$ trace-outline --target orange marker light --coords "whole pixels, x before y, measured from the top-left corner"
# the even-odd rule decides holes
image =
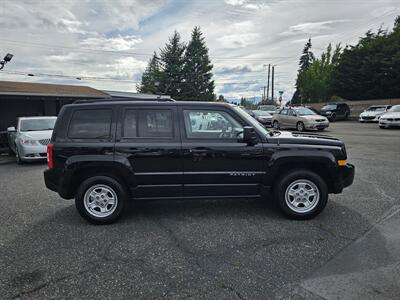
[[[346,166],[347,162],[347,160],[338,160],[338,165],[341,166]]]

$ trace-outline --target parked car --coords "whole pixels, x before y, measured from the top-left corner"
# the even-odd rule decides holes
[[[337,120],[347,120],[350,115],[350,110],[349,106],[345,103],[329,103],[327,104],[321,108],[320,114],[326,117],[330,120],[329,121],[333,122]]]
[[[272,115],[267,112],[268,111],[257,110],[253,110],[252,112],[255,119],[261,123],[262,125],[267,126],[271,126],[272,122]]]
[[[258,111],[259,110],[265,111],[272,115],[275,113],[276,113],[278,107],[275,105],[261,105],[258,107]]]
[[[57,117],[47,117],[21,117],[17,119],[17,127],[11,127],[7,128],[8,136],[8,144],[12,152],[16,154],[17,163],[21,164],[28,161],[45,160],[47,156],[47,146],[50,140]]]
[[[307,219],[317,215],[325,208],[329,193],[341,193],[344,188],[352,184],[354,176],[354,166],[347,163],[347,155],[344,143],[336,138],[315,135],[311,136],[284,132],[269,131],[237,106],[224,103],[186,102],[115,101],[96,102],[66,105],[61,109],[48,150],[48,168],[44,173],[45,185],[51,190],[58,192],[61,197],[67,199],[75,198],[75,205],[80,215],[92,223],[104,224],[116,221],[121,215],[130,199],[138,200],[189,198],[219,198],[268,197],[270,191],[284,214],[292,218]],[[226,120],[209,127],[199,126],[193,119],[206,119],[210,117]]]
[[[389,111],[383,114],[379,119],[379,127],[383,129],[383,128],[396,127],[400,127],[400,105],[394,105],[396,106],[392,106]]]
[[[359,117],[359,122],[363,123],[364,122],[379,122],[379,118],[393,106],[387,105],[375,105],[377,106],[372,106],[368,107],[368,109],[361,113]]]
[[[317,130],[321,131],[330,126],[327,118],[323,116],[318,115],[313,111],[305,107],[291,107],[289,108],[284,108],[279,111],[279,113],[274,114],[272,118],[272,123],[274,128],[277,129],[285,128],[296,129],[300,132],[306,130]]]
[[[304,106],[307,108],[311,110],[317,114],[317,115],[321,115],[320,111],[319,111],[316,109],[310,106]]]

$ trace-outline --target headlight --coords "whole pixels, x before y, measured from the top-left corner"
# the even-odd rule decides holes
[[[20,139],[21,143],[21,144],[31,146],[37,145],[37,141],[36,140],[24,139]]]

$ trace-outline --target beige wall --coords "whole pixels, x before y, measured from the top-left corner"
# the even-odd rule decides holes
[[[400,105],[400,98],[398,99],[386,99],[374,100],[352,101],[342,101],[349,105],[351,112],[350,118],[358,118],[359,114],[369,107],[369,106],[376,105]],[[309,103],[311,104],[306,104],[318,110],[321,110],[319,109],[327,103]]]

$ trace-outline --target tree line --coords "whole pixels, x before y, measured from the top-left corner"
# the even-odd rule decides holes
[[[296,83],[296,90],[291,101],[294,104],[298,103],[323,102],[339,99],[354,100],[360,100],[394,98],[400,97],[400,15],[395,20],[394,28],[390,31],[381,28],[376,32],[368,31],[358,42],[355,46],[349,45],[343,48],[339,43],[333,48],[330,43],[320,57],[316,59],[311,49],[312,45],[311,38],[306,43],[299,61],[299,68]]]
[[[191,35],[191,39],[187,44],[181,41],[180,35],[176,30],[165,46],[158,55],[156,51],[149,61],[147,67],[143,73],[141,83],[137,86],[137,90],[142,93],[147,93],[159,95],[168,95],[177,100],[202,101],[213,101],[217,99],[214,93],[215,84],[212,78],[212,70],[213,66],[208,53],[208,48],[200,28],[196,26],[192,31]],[[220,95],[219,100],[222,100]]]

